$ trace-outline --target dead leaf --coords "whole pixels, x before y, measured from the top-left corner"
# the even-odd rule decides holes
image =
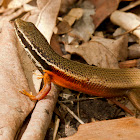
[[[109,51],[110,51],[110,53],[116,57],[118,61],[122,61],[126,60],[126,59],[128,56],[128,37],[129,36],[126,35],[122,36],[116,39],[117,40],[103,38],[99,37],[93,37],[92,41],[96,41],[104,45],[105,48]]]
[[[77,130],[71,126],[67,126],[67,124],[65,128],[65,133],[67,137],[72,135],[76,133]]]
[[[140,100],[140,96],[139,92],[140,94],[140,89],[132,89],[131,91],[130,89],[128,96],[129,100],[131,100],[131,103],[138,109],[136,110],[140,110],[139,102]],[[140,117],[140,112],[137,113],[137,118]]]
[[[119,38],[119,35],[124,33],[126,31],[122,28],[118,28],[114,31],[113,36],[117,38],[118,36]]]
[[[113,140],[111,139],[119,140],[121,139],[126,140],[133,139],[131,140],[136,140],[140,139],[140,132],[139,134],[140,126],[140,119],[133,118],[129,117],[131,118],[125,118],[113,120],[103,121],[92,123],[84,124],[79,126],[78,131],[77,133],[72,136],[65,138],[58,139],[61,140],[95,140]]]
[[[93,17],[93,21],[96,29],[99,25],[100,25],[103,20],[107,18],[105,17],[107,17],[113,12],[117,9],[120,1],[118,0],[112,0],[114,1],[106,0],[90,0],[94,5],[96,8],[96,13],[91,17]]]
[[[83,14],[83,9],[81,8],[74,8],[72,9],[71,9],[69,13],[63,18],[63,19],[65,22],[66,20],[71,27],[74,23],[76,19],[77,20],[81,18]]]
[[[35,2],[35,1],[28,3],[23,5],[25,12],[31,12],[32,15],[33,11],[39,11]],[[31,16],[31,15],[30,14],[30,16]]]
[[[86,41],[85,42],[89,40],[89,39],[92,35],[95,29],[91,16],[92,15],[94,15],[95,11],[93,5],[87,1],[84,1],[81,6],[81,7],[83,10],[83,15],[81,19],[76,22],[72,30],[68,35],[73,36],[71,37],[75,36],[82,40]]]
[[[62,20],[57,26],[57,30],[56,34],[64,34],[70,32],[72,30],[71,26],[73,25],[75,21],[82,17],[83,13],[83,9],[79,8],[74,8],[70,10],[70,11]]]
[[[5,23],[6,22],[10,21],[14,19],[20,15],[24,12],[24,10],[22,7],[20,10],[19,8],[16,12],[14,8],[14,11],[12,8],[12,12],[11,10],[10,14],[8,10],[7,13],[6,13],[2,16],[0,18],[0,30]]]
[[[138,7],[136,6],[140,5],[140,1],[139,0],[137,1],[132,0],[132,2],[128,5],[121,9],[120,10],[120,11],[124,11],[122,12],[127,11],[134,8],[134,7]],[[134,2],[133,3],[133,1],[134,1]]]
[[[24,11],[27,12],[23,15],[25,16],[22,16],[22,20],[23,19],[27,21],[29,21],[35,24],[36,24],[36,22],[38,18],[40,11],[38,8],[36,1],[30,1],[32,2],[23,5]]]
[[[70,52],[71,53],[75,53],[81,56],[85,59],[88,64],[106,68],[118,68],[118,60],[122,60],[126,59],[127,55],[127,44],[128,40],[127,36],[123,37],[122,37],[117,40],[101,38],[102,37],[93,37],[92,40],[79,46],[77,45],[66,45],[65,47],[66,51]]]
[[[8,4],[8,8],[18,8],[27,3],[31,1],[32,0],[11,0]]]
[[[138,44],[134,44],[128,47],[128,55],[129,59],[133,59],[140,58],[140,45]]]
[[[58,36],[54,34],[52,35],[54,36],[52,36],[50,44],[54,51],[60,55],[61,57],[63,55],[60,45],[57,38],[58,38]]]
[[[0,6],[1,6],[4,0],[0,0]]]
[[[50,0],[37,0],[36,2],[38,7],[40,10],[43,9],[43,8],[46,4],[50,2]]]
[[[124,61],[119,63],[119,67],[122,68],[130,68],[137,67],[137,60],[135,58],[134,60],[130,60]]]
[[[51,37],[53,33],[53,29],[54,29],[56,23],[56,19],[58,14],[61,2],[61,0],[52,0],[54,1],[49,0],[49,2],[44,6],[39,15],[38,20],[36,24],[36,25],[41,32],[46,38],[48,41],[49,43],[51,38]]]
[[[71,6],[78,0],[61,0],[61,2],[60,13],[65,14],[67,11],[68,13],[68,11],[70,7]]]
[[[28,85],[21,66],[20,61],[18,57],[17,50],[15,47],[17,45],[16,43],[16,39],[15,34],[13,28],[7,21],[2,29],[2,33],[0,35],[1,40],[0,45],[0,74],[0,107],[1,105],[0,110],[1,117],[0,121],[1,131],[0,139],[14,139],[16,134],[18,130],[21,126],[23,122],[34,106],[34,103],[28,98],[20,93],[18,92],[24,89],[28,91],[29,91]]]
[[[128,13],[119,11],[116,11],[112,13],[110,18],[113,23],[117,25],[122,27],[123,28],[127,31],[131,31],[132,30],[139,25],[140,25],[140,20],[138,16],[132,13]],[[131,33],[135,35],[139,38],[140,41],[140,32],[138,27],[137,29],[136,29]]]
[[[68,22],[63,20],[63,21],[58,24],[54,31],[54,33],[59,35],[64,34],[65,34],[71,31],[72,29],[69,24]]]

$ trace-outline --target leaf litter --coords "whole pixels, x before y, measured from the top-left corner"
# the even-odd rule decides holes
[[[123,66],[131,61],[131,66],[127,65],[128,67],[135,66],[138,61],[135,61],[140,55],[134,50],[139,47],[139,34],[138,27],[134,30],[135,27],[139,25],[139,17],[135,14],[128,14],[127,12],[115,11],[118,7],[118,2],[117,0],[113,3],[108,5],[104,2],[91,0],[85,1],[79,0],[81,1],[72,0],[66,1],[62,0],[37,0],[37,2],[29,0],[20,2],[13,0],[9,3],[2,3],[0,21],[0,27],[2,31],[6,30],[3,25],[7,22],[15,19],[21,17],[25,20],[33,22],[36,25],[46,38],[52,44],[58,48],[54,50],[62,55],[61,49],[64,54],[70,53],[71,59],[80,61],[92,65],[109,68],[118,68],[123,60]],[[87,125],[87,132],[90,132],[97,128],[96,124],[94,129],[89,126],[93,124],[89,122],[93,121],[95,125],[96,123],[101,124],[96,120],[103,120],[123,117],[128,115],[110,102],[104,99],[99,99],[95,97],[91,97],[74,91],[66,90],[62,90],[59,97],[59,102],[69,100],[69,103],[59,103],[55,109],[55,115],[53,112],[58,96],[60,88],[56,86],[52,86],[52,90],[46,98],[38,102],[31,116],[31,119],[24,133],[20,135],[21,139],[53,139],[73,135],[80,123],[74,119],[74,114]],[[20,128],[23,122],[29,113],[33,108],[35,104],[22,94],[19,94],[19,90],[26,89],[33,92],[34,95],[39,91],[41,82],[36,77],[33,72],[41,74],[28,57],[28,56],[18,43],[18,54],[20,58],[20,62],[19,62],[16,50],[14,58],[11,57],[4,59],[3,50],[0,52],[4,61],[1,60],[2,72],[1,78],[2,84],[1,93],[1,105],[5,110],[1,109],[0,112],[3,116],[1,119],[1,126],[5,126],[3,132],[2,138],[8,138],[12,139],[16,137],[18,138],[17,131],[20,132]],[[113,34],[117,28],[112,24],[108,29],[107,21],[102,22],[111,14],[111,21],[127,31],[127,34],[122,32],[120,37],[113,36]],[[132,125],[139,122],[138,118],[134,121],[132,120],[135,118],[125,119],[125,123],[132,122]],[[8,46],[7,42],[16,43],[12,39],[7,41],[3,34],[2,36],[1,34],[3,42]],[[9,36],[14,37],[13,31],[9,28],[5,34],[9,34]],[[84,138],[82,133],[78,131],[76,135],[78,139]],[[54,117],[57,114],[60,119],[51,120],[52,113]],[[106,124],[112,126],[109,121],[102,121],[107,123],[101,127],[104,128]],[[24,76],[20,64],[22,64],[27,81]],[[12,123],[6,121],[9,117],[13,120]],[[106,7],[110,7],[110,11],[102,10]],[[11,51],[5,47],[6,53],[7,54]],[[131,110],[135,111],[131,104],[126,106],[131,107]],[[129,32],[136,36],[132,39]],[[127,100],[122,100],[122,102],[130,104]],[[134,137],[138,135],[137,130],[133,136]],[[86,132],[86,126],[82,125],[83,128]],[[11,117],[10,113],[15,113],[12,118]],[[114,131],[117,127],[113,123]],[[5,117],[6,112],[11,112]],[[129,20],[131,20],[132,24],[128,24]],[[115,119],[116,125],[120,125]],[[55,127],[55,132],[51,135]],[[49,130],[46,135],[47,128],[49,128]],[[52,41],[51,38],[56,34]],[[28,89],[27,80],[30,88]],[[13,48],[11,52],[17,49]],[[22,112],[20,115],[16,112]],[[131,39],[131,47],[129,44]],[[127,58],[135,60],[127,60]],[[14,127],[13,131],[10,127]],[[102,132],[102,128],[98,130]],[[12,63],[17,61],[17,64]],[[126,135],[124,132],[122,136]],[[90,136],[87,135],[88,140]],[[12,67],[6,67],[9,66],[13,65]],[[134,129],[139,126],[138,124]],[[17,44],[13,45],[17,47]],[[131,55],[135,52],[135,55]],[[134,114],[138,116],[138,113]],[[117,132],[113,133],[117,135]],[[15,67],[12,71],[13,66]],[[17,80],[14,79],[16,76]],[[7,83],[8,85],[8,91],[7,88]],[[80,99],[84,100],[79,101]]]

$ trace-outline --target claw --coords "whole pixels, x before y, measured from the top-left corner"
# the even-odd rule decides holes
[[[37,76],[37,79],[43,79],[45,77],[41,74],[38,74],[35,72],[32,73]]]

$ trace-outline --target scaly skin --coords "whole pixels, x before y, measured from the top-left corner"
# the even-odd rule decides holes
[[[55,53],[48,43],[44,36],[43,36],[35,26],[35,25],[29,22],[26,22],[20,19],[16,19],[15,24],[16,32],[20,39],[23,45],[26,46],[29,51],[41,65],[42,65],[43,69],[47,69],[46,73],[51,77],[51,82],[55,82],[54,83],[64,87],[67,88],[98,96],[107,97],[114,97],[119,96],[128,95],[130,89],[139,89],[140,87],[140,70],[138,69],[115,69],[99,68],[97,67],[84,64],[70,60],[64,58]],[[43,98],[44,96],[38,98],[35,96],[31,99],[35,99],[37,100]],[[140,108],[139,98],[136,103],[139,108]],[[134,97],[131,96],[130,99],[133,100]]]

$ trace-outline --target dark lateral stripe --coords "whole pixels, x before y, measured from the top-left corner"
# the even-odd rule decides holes
[[[32,47],[24,37],[22,33],[18,30],[17,33],[22,42],[22,43],[25,47],[25,48],[29,50],[29,51],[34,57],[38,62],[39,63],[40,63],[41,66],[45,69],[49,69],[48,63],[47,65],[46,62],[42,59],[41,58],[35,51],[35,50],[32,49]],[[39,65],[38,67],[37,63],[34,62],[37,67],[39,68]],[[31,57],[32,57],[32,56],[31,55]],[[33,58],[33,60],[34,60],[34,59]],[[42,71],[42,70],[41,69],[41,71]]]

